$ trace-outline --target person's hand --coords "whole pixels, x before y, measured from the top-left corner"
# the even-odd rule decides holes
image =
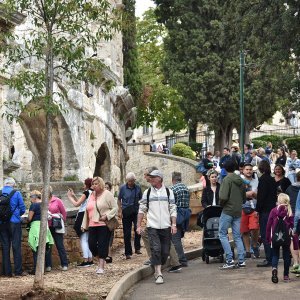
[[[137,227],[136,232],[138,235],[142,235],[141,234],[143,231],[140,225],[139,227]]]
[[[118,213],[119,218],[122,219],[122,211],[121,209]]]
[[[82,226],[81,228],[81,231],[84,232],[85,232],[85,230]]]
[[[69,188],[67,194],[69,197],[74,197],[75,195],[73,190]]]
[[[107,220],[107,216],[105,215],[101,215],[103,216],[99,219],[102,221],[106,221]]]
[[[173,235],[177,233],[177,229],[176,225],[171,225],[171,234]]]

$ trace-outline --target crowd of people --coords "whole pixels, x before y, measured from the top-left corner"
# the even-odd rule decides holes
[[[171,260],[171,265],[169,272],[177,272],[187,265],[181,239],[187,229],[190,216],[189,201],[189,191],[186,185],[182,183],[181,173],[175,171],[172,175],[173,186],[166,188],[163,183],[163,174],[155,167],[145,170],[144,176],[150,186],[143,194],[140,185],[136,183],[136,175],[130,171],[126,176],[126,183],[120,187],[117,200],[111,192],[112,186],[110,182],[105,183],[101,177],[85,178],[82,195],[78,198],[70,187],[66,193],[70,203],[79,208],[73,227],[80,240],[82,260],[77,267],[88,267],[96,264],[96,274],[105,274],[105,263],[112,263],[112,247],[114,235],[114,229],[107,224],[118,215],[122,221],[125,251],[124,258],[131,259],[133,252],[131,238],[133,228],[134,232],[134,252],[139,255],[141,251],[141,235],[149,258],[145,263],[153,265],[156,271],[155,276],[156,283],[163,283],[161,268],[170,254]],[[33,254],[33,268],[30,273],[34,274],[36,270],[41,218],[42,191],[34,190],[30,192],[30,205],[27,218],[22,218],[26,210],[22,195],[18,190],[14,189],[16,183],[13,178],[5,178],[4,186],[0,194],[8,203],[10,213],[6,220],[2,219],[2,206],[0,210],[0,237],[3,261],[2,276],[23,276],[28,274],[22,268],[21,242],[22,236],[21,222],[27,221],[28,242]],[[48,203],[48,223],[46,237],[45,262],[45,271],[49,273],[52,269],[52,247],[56,246],[60,261],[62,271],[68,271],[68,260],[64,243],[65,223],[67,214],[63,201],[54,195],[51,186]],[[11,246],[13,250],[14,264],[14,274],[12,271],[10,257]],[[147,214],[147,226],[142,229],[141,225],[144,214]]]
[[[290,281],[289,273],[290,271],[291,257],[293,258],[292,273],[300,274],[299,238],[300,196],[300,161],[295,150],[290,151],[284,146],[274,151],[270,142],[266,148],[252,149],[250,145],[245,145],[245,155],[243,160],[236,144],[230,150],[227,146],[223,150],[224,155],[220,157],[218,152],[214,157],[211,152],[207,152],[205,157],[198,166],[198,170],[202,170],[201,175],[205,186],[202,197],[202,206],[205,208],[209,206],[219,205],[223,208],[219,223],[219,236],[225,255],[226,260],[221,269],[227,269],[239,267],[246,267],[246,258],[260,258],[259,246],[261,242],[264,246],[265,260],[257,264],[257,267],[272,267],[271,279],[273,283],[278,283],[278,271],[279,249],[282,248],[284,264],[283,278],[286,283]],[[237,250],[237,262],[233,260],[234,256],[228,240],[228,230],[231,226],[232,234]]]
[[[201,170],[200,179],[203,185],[202,202],[203,208],[214,206],[222,206],[222,212],[219,221],[218,235],[225,254],[225,262],[220,269],[245,268],[247,258],[260,258],[260,243],[264,246],[265,260],[257,264],[257,267],[272,267],[271,281],[278,283],[278,269],[279,251],[282,246],[284,265],[283,281],[290,282],[289,272],[300,274],[299,238],[300,200],[300,161],[295,150],[289,151],[282,146],[275,155],[270,142],[265,149],[252,150],[250,145],[245,145],[245,156],[243,160],[237,145],[223,149],[223,154],[207,152],[197,169]],[[124,259],[131,259],[133,254],[141,255],[141,238],[149,258],[144,264],[152,265],[155,271],[155,281],[158,285],[164,282],[162,267],[170,256],[170,273],[177,272],[189,265],[181,241],[188,228],[191,212],[190,207],[190,194],[188,188],[182,181],[181,172],[172,172],[172,184],[169,188],[164,185],[164,174],[156,167],[149,167],[144,172],[144,177],[150,186],[143,192],[133,171],[126,174],[126,183],[121,186],[117,198],[111,193],[112,185],[99,177],[87,178],[84,182],[82,195],[78,198],[72,189],[67,190],[67,197],[74,206],[79,208],[75,221],[74,229],[80,239],[82,260],[77,267],[88,267],[96,264],[96,274],[105,274],[105,264],[113,262],[112,249],[115,227],[110,225],[117,216],[122,220],[124,241]],[[21,193],[13,187],[17,183],[11,178],[6,178],[1,193],[1,199],[9,202],[9,213],[5,215],[1,207],[0,212],[0,239],[3,259],[2,274],[6,276],[13,276],[10,258],[10,249],[13,249],[14,269],[15,276],[26,275],[22,267],[21,242],[21,229],[22,217],[26,209]],[[68,270],[68,259],[64,244],[65,223],[67,214],[62,200],[55,196],[50,188],[48,212],[48,223],[45,254],[45,272],[52,271],[52,247],[56,246],[59,255],[62,272]],[[34,189],[30,194],[31,202],[27,219],[29,232],[28,243],[32,250],[34,265],[31,273],[35,273],[38,252],[41,215],[42,192]],[[228,230],[230,226],[237,251],[237,262],[234,257],[228,237]],[[142,226],[145,214],[147,215],[146,226]],[[290,271],[291,255],[293,259],[293,265]],[[280,225],[281,235],[277,235]],[[132,248],[132,230],[134,234]]]

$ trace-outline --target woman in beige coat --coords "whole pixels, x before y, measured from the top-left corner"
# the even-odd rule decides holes
[[[111,232],[106,225],[105,221],[112,219],[117,213],[118,207],[112,193],[105,189],[105,184],[102,178],[98,177],[94,177],[92,181],[92,186],[91,186],[94,191],[89,198],[89,199],[82,223],[82,230],[84,231],[89,230],[89,236],[88,241],[90,250],[95,258],[98,259],[98,265],[96,271],[97,274],[103,274],[104,272],[105,259],[108,255],[109,244]]]

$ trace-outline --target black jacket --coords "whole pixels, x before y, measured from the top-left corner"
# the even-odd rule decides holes
[[[295,210],[297,197],[300,190],[300,185],[298,184],[293,184],[288,187],[285,192],[290,198],[290,203],[292,210],[294,216],[295,214]]]
[[[259,179],[257,194],[257,200],[256,211],[260,213],[261,212],[269,213],[276,205],[277,197],[277,186],[274,178],[269,174],[263,174]]]
[[[208,206],[213,204],[214,193],[213,192],[210,185],[207,185],[203,190],[201,204],[202,202],[202,206],[205,208]],[[220,185],[221,184],[217,183],[215,198],[216,196],[216,205],[219,205],[219,195]]]

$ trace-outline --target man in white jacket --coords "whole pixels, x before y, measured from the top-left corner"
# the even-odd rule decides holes
[[[151,188],[146,190],[143,194],[142,200],[140,200],[137,228],[137,233],[141,235],[141,225],[143,217],[147,212],[147,228],[149,237],[151,253],[151,261],[155,269],[155,282],[158,284],[164,283],[162,274],[161,267],[166,261],[169,255],[171,240],[171,234],[175,234],[177,231],[176,225],[177,209],[173,192],[164,186],[163,181],[163,175],[159,170],[155,170],[149,173]]]

